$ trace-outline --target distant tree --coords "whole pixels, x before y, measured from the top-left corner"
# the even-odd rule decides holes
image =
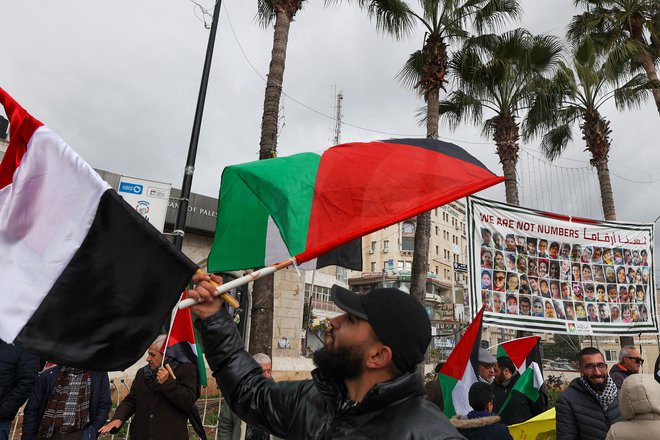
[[[597,170],[605,219],[616,220],[616,216],[612,188],[610,180],[608,160],[611,143],[609,136],[611,132],[609,120],[601,113],[601,106],[613,98],[618,109],[638,108],[643,100],[651,95],[653,84],[644,74],[638,74],[623,85],[617,85],[617,81],[621,74],[599,60],[592,40],[588,38],[575,50],[571,66],[562,62],[556,76],[546,82],[540,87],[525,122],[524,131],[525,138],[542,135],[541,148],[550,161],[559,158],[572,138],[572,129],[575,124],[581,122],[580,129],[592,158],[590,162]]]
[[[447,100],[440,102],[440,118],[447,120],[451,129],[455,129],[461,122],[469,122],[482,125],[482,134],[493,137],[506,180],[506,202],[515,205],[519,205],[516,171],[519,148],[518,144],[520,129],[518,120],[529,107],[535,92],[539,78],[549,77],[557,66],[561,56],[562,48],[558,38],[551,36],[534,36],[524,29],[516,29],[500,35],[489,34],[472,38],[466,41],[461,51],[455,54],[450,65],[450,70],[457,80],[457,90],[452,93]],[[484,120],[484,110],[493,116]]]
[[[598,52],[604,52],[607,56],[607,63],[613,66],[627,66],[626,73],[630,77],[643,70],[650,81],[658,80],[657,67],[660,56],[660,1],[656,0],[575,0],[574,4],[586,7],[587,11],[575,16],[569,26],[567,35],[573,43],[580,44],[587,38],[592,39]],[[657,110],[660,114],[660,86],[655,85],[652,90]]]

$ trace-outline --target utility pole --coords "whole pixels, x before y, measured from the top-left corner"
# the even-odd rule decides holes
[[[174,237],[173,244],[181,251],[183,241],[185,224],[189,203],[200,131],[212,59],[215,39],[222,0],[216,0],[213,15],[200,86],[187,158],[181,190],[179,205],[173,232]]]
[[[337,145],[341,143],[342,111],[343,91],[340,90],[336,95],[335,112],[335,123],[334,134],[333,145]]]

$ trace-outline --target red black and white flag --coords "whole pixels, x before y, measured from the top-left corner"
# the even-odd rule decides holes
[[[74,151],[57,135],[28,113],[0,87],[0,100],[10,120],[10,142],[0,166],[0,338],[9,343],[14,342],[42,357],[60,364],[92,370],[123,370],[139,359],[156,336],[197,267],[130,206]]]

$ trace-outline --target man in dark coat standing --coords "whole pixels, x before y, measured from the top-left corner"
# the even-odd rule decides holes
[[[634,374],[638,374],[640,369],[644,362],[639,352],[634,346],[629,345],[621,348],[619,355],[619,363],[614,366],[610,371],[610,376],[619,390],[620,390],[624,380],[628,377]]]
[[[197,399],[197,366],[190,363],[180,363],[173,359],[168,358],[165,363],[170,365],[175,377],[174,378],[162,364],[165,335],[160,335],[148,349],[147,365],[138,371],[132,385],[129,393],[117,408],[111,421],[100,429],[100,433],[114,432],[133,416],[130,428],[130,438],[134,440],[160,439],[177,440],[185,440],[189,439],[187,424],[189,412]]]
[[[500,415],[503,423],[510,425],[524,422],[546,410],[545,403],[543,398],[539,398],[535,403],[522,393],[515,392]],[[505,356],[501,356],[497,360],[495,375],[495,412],[499,413],[511,393],[514,386],[520,377],[520,374],[511,359]]]
[[[108,373],[104,372],[91,372],[64,366],[56,365],[40,373],[26,406],[24,414],[22,436],[22,440],[51,439],[68,439],[95,440],[98,436],[97,430],[105,423],[112,404],[110,394]]]
[[[578,355],[580,377],[576,378],[570,383],[569,388],[560,395],[556,403],[556,424],[558,440],[604,440],[611,425],[623,419],[619,411],[618,391],[612,379],[607,373],[607,365],[601,352],[593,347],[586,347]]]
[[[0,339],[0,440],[7,440],[11,424],[19,409],[25,402],[29,396],[36,379],[39,367],[39,359],[34,355],[13,344],[8,344]]]
[[[212,299],[215,288],[209,281],[222,282],[221,277],[196,275],[193,280],[198,283],[188,296],[200,302],[192,309],[201,320],[196,323],[201,332],[207,358],[221,390],[235,413],[249,424],[265,430],[278,437],[292,439],[371,439],[422,440],[463,439],[456,430],[436,407],[425,399],[424,384],[416,365],[422,362],[431,338],[430,320],[423,306],[412,296],[394,288],[375,289],[361,296],[335,285],[331,290],[333,301],[346,313],[330,320],[331,328],[325,339],[325,347],[315,351],[314,361],[318,368],[312,372],[313,380],[272,382],[262,376],[260,367],[244,349],[235,326],[226,311],[221,310],[222,299]]]

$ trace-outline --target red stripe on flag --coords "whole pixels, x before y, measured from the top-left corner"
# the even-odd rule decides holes
[[[346,242],[484,189],[505,180],[482,167],[429,149],[402,144],[382,142],[350,143],[331,148],[322,155],[317,175],[305,251],[295,257],[299,263],[308,261]]]
[[[540,336],[533,336],[515,340],[502,344],[502,348],[507,354],[518,369],[525,363],[530,352],[537,344],[540,339]]]
[[[0,189],[4,188],[12,182],[14,172],[19,165],[27,149],[28,143],[34,132],[43,124],[33,117],[14,100],[4,89],[0,88],[0,104],[4,106],[5,110],[10,122],[10,142],[0,164]]]
[[[195,346],[195,338],[192,320],[192,317],[190,309],[177,309],[171,330],[168,343],[168,347],[184,342]],[[183,296],[184,300],[187,296],[187,290],[186,290]]]
[[[481,338],[483,307],[482,308],[468,327],[465,333],[456,346],[448,358],[444,366],[441,370],[441,373],[459,380],[463,378],[465,368],[471,365],[470,359],[475,349],[475,345]]]

